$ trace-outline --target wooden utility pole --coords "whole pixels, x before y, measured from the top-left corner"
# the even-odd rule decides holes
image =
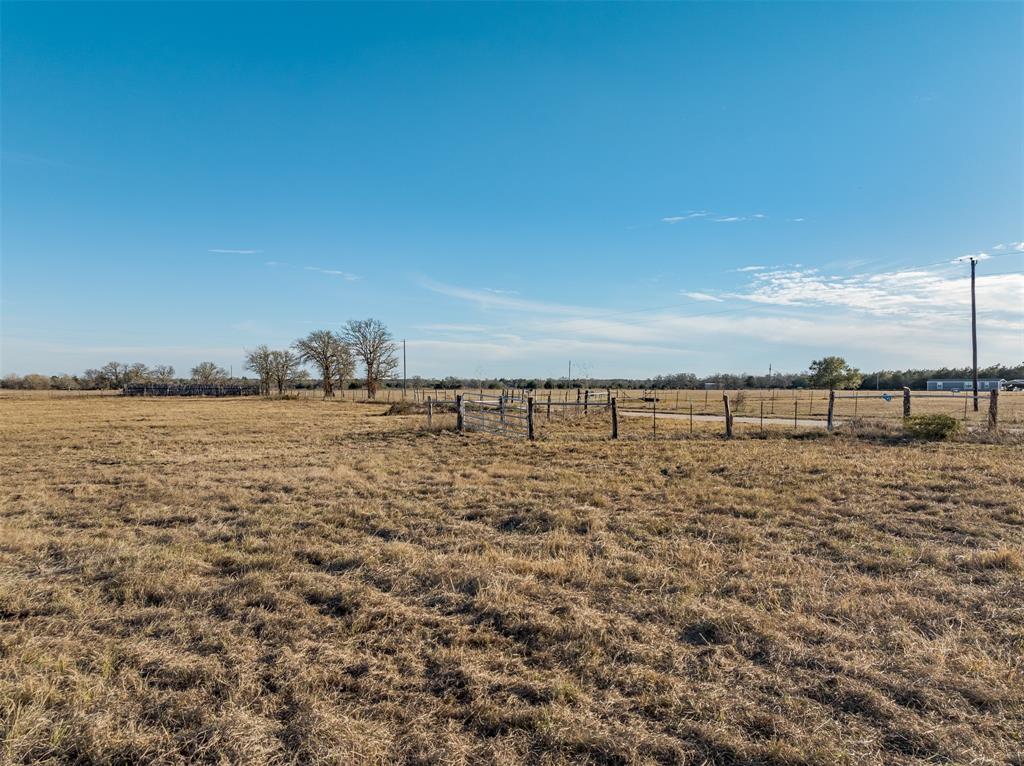
[[[975,278],[975,274],[977,259],[973,257],[970,259],[971,271],[971,306],[972,328],[972,349],[974,412],[979,411],[978,390],[978,365],[977,342],[976,315]]]

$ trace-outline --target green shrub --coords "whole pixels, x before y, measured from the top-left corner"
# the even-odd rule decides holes
[[[907,431],[916,438],[930,440],[945,440],[959,432],[961,428],[961,423],[953,417],[943,414],[916,415],[905,419],[904,424]]]

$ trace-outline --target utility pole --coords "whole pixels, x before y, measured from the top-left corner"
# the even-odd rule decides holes
[[[567,388],[571,388],[572,378],[572,363],[570,359],[569,361],[569,375],[567,384]]]
[[[972,355],[973,377],[973,408],[976,413],[979,409],[978,392],[978,367],[977,344],[976,313],[975,280],[975,274],[977,259],[972,256],[970,260],[971,270],[971,307],[972,329]]]
[[[406,341],[404,338],[402,342],[403,348],[403,401],[406,397],[407,383],[406,351]]]

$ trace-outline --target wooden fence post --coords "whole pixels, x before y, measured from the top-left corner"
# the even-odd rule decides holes
[[[693,432],[693,403],[694,402],[690,401],[689,406],[689,433],[692,434]]]
[[[793,424],[793,428],[796,429],[798,424],[798,401],[794,398],[794,411]]]
[[[465,430],[465,424],[464,419],[465,413],[463,396],[459,394],[456,398],[457,418],[457,429],[459,433],[463,433]]]
[[[990,394],[990,398],[988,416],[988,428],[991,430],[997,430],[998,424],[998,396],[999,392],[997,389],[993,389]]]
[[[534,423],[534,397],[530,395],[527,399],[527,419],[528,439],[532,441],[535,440]]]
[[[764,429],[764,403],[763,399],[760,403],[760,432],[763,433]]]
[[[611,439],[618,439],[618,426],[617,403],[616,397],[612,397],[610,401],[611,413]]]
[[[584,415],[588,415],[589,397],[589,388],[584,393],[584,410],[583,408]]]
[[[834,413],[835,395],[834,390],[830,389],[828,402],[827,423],[827,430],[831,432],[834,426],[834,421],[833,417]]]
[[[908,419],[911,415],[911,393],[909,387],[903,387],[903,417]]]
[[[552,392],[549,390],[547,398],[547,407],[546,418],[549,422],[551,419],[552,396]]]
[[[427,422],[428,430],[432,425],[432,409],[433,401],[431,397],[428,397],[427,402]]]
[[[656,438],[657,432],[656,420],[657,412],[657,396],[651,398],[653,399],[652,403],[653,407],[652,413],[653,413],[652,421],[653,437]]]
[[[733,422],[728,393],[723,394],[723,398],[725,418],[725,430],[727,439],[733,437]]]
[[[501,428],[504,429],[506,422],[506,416],[505,397],[504,392],[499,400],[499,404],[500,420]]]

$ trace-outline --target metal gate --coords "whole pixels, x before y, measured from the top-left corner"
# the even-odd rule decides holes
[[[459,418],[461,426],[464,430],[480,431],[518,438],[533,439],[533,397],[522,397],[514,395],[494,395],[479,393],[467,394],[459,396]]]

